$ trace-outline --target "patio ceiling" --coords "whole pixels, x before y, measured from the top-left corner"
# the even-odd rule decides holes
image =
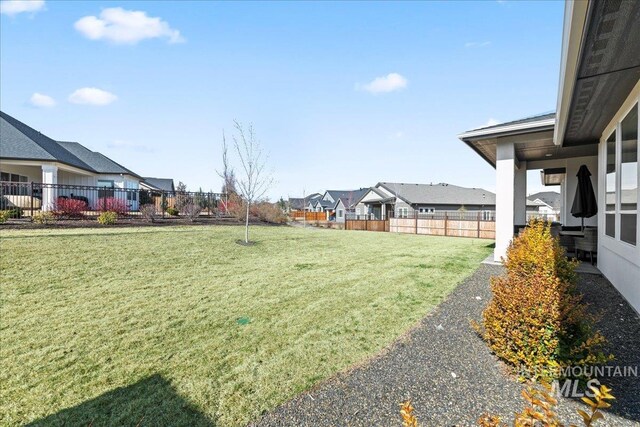
[[[558,115],[559,131],[565,135],[558,135],[557,139],[563,146],[572,146],[597,143],[606,127],[640,77],[640,1],[590,1],[584,24],[584,31],[580,36],[580,47],[574,76],[565,81],[560,94],[560,104],[563,97],[570,97],[570,107],[564,112],[560,106]]]
[[[465,142],[490,164],[495,168],[496,162],[496,151],[497,143],[502,141],[514,143],[515,147],[516,156],[519,161],[534,161],[560,159],[587,156],[597,156],[597,145],[561,146],[555,145],[553,141],[553,128],[549,129],[546,125],[543,130],[529,129],[527,133],[522,133],[514,135],[507,135],[484,139],[466,138],[461,138]]]

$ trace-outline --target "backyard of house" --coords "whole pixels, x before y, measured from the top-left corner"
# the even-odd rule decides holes
[[[56,230],[2,230],[0,268],[2,286],[0,359],[5,363],[0,374],[0,424],[133,425],[243,425],[330,376],[375,355],[415,324],[478,266],[491,251],[489,240],[281,227],[254,227],[251,233],[257,244],[247,247],[235,243],[242,235],[242,228],[227,226]]]

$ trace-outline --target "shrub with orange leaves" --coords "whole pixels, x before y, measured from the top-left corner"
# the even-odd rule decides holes
[[[405,427],[418,427],[418,423],[417,419],[413,413],[414,409],[410,401],[406,401],[401,404],[400,416],[401,415],[403,421],[402,426]]]
[[[603,363],[613,358],[601,352],[605,339],[594,327],[594,317],[589,314],[581,296],[574,291],[577,278],[575,271],[576,262],[567,259],[563,250],[550,232],[548,223],[533,219],[521,235],[514,239],[507,252],[507,257],[505,261],[506,275],[492,278],[491,283],[492,297],[483,314],[481,325],[474,325],[495,354],[516,368],[526,368],[520,374],[535,379],[550,379],[558,377],[563,368],[570,366],[581,366]]]

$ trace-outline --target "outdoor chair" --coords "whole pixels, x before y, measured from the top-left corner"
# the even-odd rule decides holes
[[[580,252],[589,253],[590,261],[592,265],[594,264],[593,257],[594,252],[597,254],[597,228],[584,228],[584,237],[576,237],[574,241],[575,241],[575,249],[578,255]]]

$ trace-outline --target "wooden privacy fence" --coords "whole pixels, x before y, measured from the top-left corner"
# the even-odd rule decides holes
[[[309,221],[326,221],[327,217],[325,212],[316,212],[296,211],[292,211],[290,214],[294,220],[303,220],[303,218]]]
[[[439,212],[435,214],[421,214],[404,217],[395,217],[385,220],[376,220],[346,219],[345,224],[345,230],[351,230],[384,231],[400,233],[478,238],[489,239],[495,239],[495,221],[492,215],[487,216],[480,213],[470,212]]]
[[[389,232],[389,220],[355,220],[345,219],[345,230],[357,230],[370,231]]]
[[[414,218],[390,218],[390,232],[432,235],[463,237],[469,237],[491,239],[495,239],[495,221],[471,220],[428,219]]]

